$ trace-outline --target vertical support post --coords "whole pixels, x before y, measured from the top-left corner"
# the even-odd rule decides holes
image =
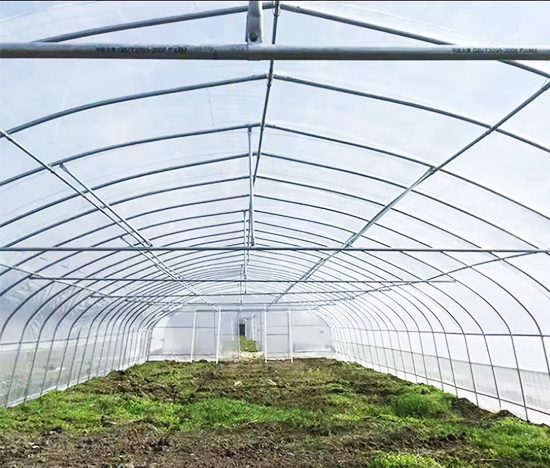
[[[236,322],[235,318],[235,314],[234,310],[231,314],[230,321],[231,319],[231,328],[230,326],[231,334],[231,339],[234,339],[236,335],[237,336],[238,336],[238,322]],[[236,334],[235,336],[233,335],[235,332]]]
[[[192,332],[191,343],[190,358],[190,362],[193,362],[194,356],[195,345],[196,333],[196,326],[197,312],[196,308],[194,309],[193,318]]]
[[[219,307],[218,310],[217,334],[216,351],[216,363],[219,363],[220,353],[220,345],[221,325],[221,307]]]
[[[148,353],[147,352],[146,343],[148,342],[148,338],[149,334],[147,329],[139,331],[137,340],[136,341],[136,356],[132,362],[136,363],[140,364],[145,361]]]
[[[68,376],[68,384],[70,387],[71,383],[71,379],[74,366],[77,355],[79,351],[80,341],[82,330],[80,327],[76,342],[75,348],[75,352],[73,355],[73,359],[72,359],[70,368]],[[77,374],[76,381],[77,384],[79,379],[78,375]],[[82,359],[83,358],[83,354],[81,358]]]
[[[249,126],[248,131],[248,150],[249,172],[249,231],[248,236],[249,242],[249,246],[255,246],[254,225],[254,180],[252,158],[252,149],[251,138],[252,130]],[[250,257],[248,253],[248,261]]]
[[[241,348],[240,329],[240,317],[241,311],[238,311],[237,314],[236,327],[235,332],[236,330],[237,340],[237,345],[238,359],[240,359],[241,355]]]
[[[264,358],[265,362],[269,361],[268,360],[267,336],[267,308],[265,304],[264,303],[263,318],[263,338],[264,344],[263,342]]]
[[[149,361],[150,359],[151,346],[153,330],[151,328],[148,333],[146,348],[146,361]]]
[[[243,252],[243,282],[240,290],[244,290],[244,294],[247,294],[247,267],[249,251],[245,250]],[[243,212],[243,246],[245,247],[247,246],[246,215],[246,209]],[[240,299],[242,305],[242,295]]]
[[[293,347],[292,326],[292,315],[290,307],[288,310],[288,343],[289,355],[291,363],[293,363]]]

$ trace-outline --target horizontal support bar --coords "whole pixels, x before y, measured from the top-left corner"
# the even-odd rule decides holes
[[[484,47],[439,45],[419,47],[313,47],[278,45],[254,45],[250,46],[241,44],[227,45],[150,44],[119,44],[101,43],[80,45],[72,44],[37,43],[0,43],[0,58],[74,58],[97,59],[166,59],[189,60],[372,60],[479,60],[550,60],[550,46],[510,46]]]
[[[502,337],[519,337],[550,338],[550,334],[522,333],[492,333],[470,332],[441,331],[435,330],[419,330],[397,329],[369,329],[339,326],[339,329],[343,329],[369,332],[373,333],[384,332],[418,334],[439,335],[460,336],[471,337],[469,336]],[[40,344],[41,345],[48,344],[53,345],[79,341],[78,337],[70,338],[57,338],[54,340],[40,340],[10,341],[0,343],[0,349],[9,347],[29,344],[34,345]],[[170,328],[179,329],[192,329],[192,325],[186,326],[158,326],[155,328],[164,329]],[[209,309],[205,309],[197,308],[197,312],[217,313]],[[226,314],[231,312],[236,314],[240,312],[239,310],[230,309],[221,311]],[[309,325],[293,325],[293,327],[309,327]],[[193,310],[184,312],[187,313],[193,313]],[[211,329],[214,327],[199,327]],[[196,303],[193,307],[195,310]],[[472,363],[475,364],[474,360]]]
[[[343,301],[346,299],[340,299],[336,300],[332,299],[328,300],[298,301],[280,302],[277,304],[282,307],[293,305],[311,305],[320,306],[331,305],[337,302]],[[167,304],[165,305],[184,306],[191,307],[196,306],[196,303],[189,303],[173,301],[158,301],[141,299],[143,300],[134,300],[126,299],[125,302],[130,303],[142,303],[154,305],[160,305]],[[224,307],[229,306],[266,306],[270,304],[267,302],[226,302],[228,303],[218,302],[216,306],[220,307],[222,312],[224,312]],[[354,298],[350,298],[346,300],[351,300]]]
[[[114,295],[96,296],[92,295],[91,297],[114,298],[120,299],[137,298],[165,298],[172,297],[176,298],[197,297],[193,294],[139,294],[135,295],[129,294],[131,295]],[[282,292],[258,292],[236,293],[229,293],[222,292],[218,293],[201,294],[201,296],[208,297],[246,297],[280,295]],[[354,289],[350,290],[342,290],[320,291],[294,291],[286,293],[288,295],[325,294],[347,294],[371,292],[373,289]]]
[[[550,249],[537,249],[533,248],[527,249],[485,248],[439,248],[375,247],[325,247],[291,246],[287,247],[261,246],[252,246],[254,247],[240,246],[202,247],[180,247],[176,246],[154,247],[137,246],[132,247],[15,247],[0,247],[0,252],[47,252],[51,251],[58,252],[138,252],[149,251],[172,252],[249,251],[293,251],[316,252],[337,252],[341,251],[348,252],[417,252],[438,253],[442,252],[461,253],[550,253]]]
[[[301,280],[297,279],[287,280],[259,280],[249,279],[245,280],[239,279],[184,279],[189,283],[284,283],[294,283],[298,282],[302,283],[345,284],[401,284],[432,283],[450,283],[456,281],[451,279],[437,279],[415,280],[408,281],[406,280]],[[75,281],[117,281],[140,282],[176,282],[180,281],[170,278],[132,278],[110,277],[52,277],[36,276],[32,275],[29,279],[34,280],[47,280],[54,281],[58,280]]]

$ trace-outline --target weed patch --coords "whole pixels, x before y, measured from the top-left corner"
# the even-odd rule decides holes
[[[441,465],[431,458],[408,454],[383,454],[376,457],[368,464],[368,468],[442,468],[442,465]]]
[[[206,427],[223,427],[228,428],[244,424],[263,422],[283,422],[295,426],[310,426],[315,425],[319,418],[313,413],[309,411],[293,409],[283,409],[249,403],[245,401],[222,398],[212,398],[195,403],[183,408],[180,416],[183,421],[181,430],[194,430]]]
[[[526,461],[546,463],[546,466],[550,466],[550,431],[548,427],[532,425],[518,418],[513,417],[499,420],[485,427],[474,427],[469,430],[470,438],[475,444],[487,450],[493,457],[500,458],[518,460],[522,459]]]
[[[441,392],[431,393],[421,393],[414,391],[408,391],[394,400],[393,407],[397,416],[426,417],[437,417],[449,412],[451,408],[450,400],[447,395]]]

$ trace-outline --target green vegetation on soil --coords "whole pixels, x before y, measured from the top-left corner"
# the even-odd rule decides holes
[[[493,414],[427,385],[416,385],[353,364],[321,359],[301,359],[294,362],[280,361],[265,363],[259,360],[216,364],[204,362],[193,363],[151,362],[76,386],[64,392],[52,392],[36,400],[8,409],[0,408],[0,467],[117,467],[126,461],[136,467],[246,467],[469,468],[498,467],[547,468],[550,464],[550,432],[548,427],[529,424],[505,412]]]
[[[258,350],[256,345],[256,341],[249,339],[243,335],[240,335],[240,347],[241,351],[248,352],[258,352]]]

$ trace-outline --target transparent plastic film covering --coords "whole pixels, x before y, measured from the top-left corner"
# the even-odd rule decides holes
[[[506,409],[533,422],[550,423],[550,84],[548,2],[6,2],[0,3],[0,405],[11,405],[152,359],[217,360],[243,359],[239,334],[256,343],[254,358],[269,360],[313,356],[350,361],[415,382],[429,383],[492,410]],[[175,59],[118,52],[152,44],[180,51]],[[114,57],[86,58],[106,44],[116,44]],[[185,51],[213,55],[190,60]],[[39,50],[23,58],[10,58],[17,52]],[[48,47],[60,56],[47,58]]]

